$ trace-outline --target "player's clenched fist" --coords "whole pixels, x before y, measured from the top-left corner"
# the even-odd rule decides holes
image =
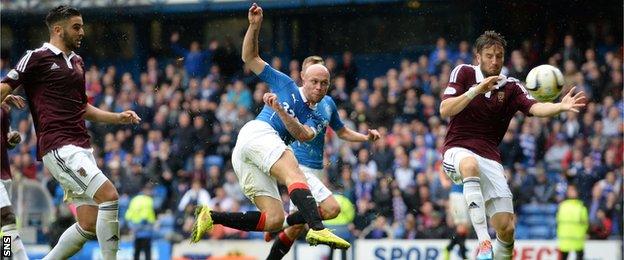
[[[262,8],[255,3],[253,3],[249,10],[248,15],[249,23],[252,24],[260,24],[262,21],[263,17],[263,13]]]

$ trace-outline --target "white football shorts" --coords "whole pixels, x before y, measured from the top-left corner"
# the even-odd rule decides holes
[[[60,148],[52,150],[43,156],[43,161],[44,165],[50,172],[55,179],[59,182],[65,193],[64,200],[69,203],[73,203],[77,206],[86,205],[97,205],[93,198],[97,191],[108,179],[98,167],[94,157],[92,148],[87,149],[73,145],[66,145]]]
[[[253,202],[255,197],[260,196],[266,196],[274,198],[281,201],[281,197],[278,188],[277,180],[269,174],[272,166],[282,155],[289,148],[279,136],[276,130],[266,122],[258,120],[253,120],[246,123],[241,129],[238,135],[237,141],[232,153],[232,164],[244,194]]]
[[[499,162],[485,158],[467,149],[459,147],[454,147],[449,149],[445,152],[443,161],[444,169],[447,175],[457,174],[462,175],[459,166],[460,162],[465,158],[471,156],[477,160],[480,174],[480,181],[482,194],[485,202],[487,216],[493,216],[495,213],[504,212],[514,213],[513,208],[512,195],[504,175],[504,168]]]

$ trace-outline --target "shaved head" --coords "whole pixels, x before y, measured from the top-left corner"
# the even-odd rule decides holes
[[[305,73],[309,75],[319,75],[319,76],[324,74],[325,75],[326,75],[328,79],[330,74],[327,68],[323,65],[319,64],[312,64],[306,68]]]
[[[307,99],[314,103],[318,103],[326,95],[330,82],[330,74],[328,69],[324,65],[318,64],[312,64],[306,68],[305,72],[305,76],[303,84],[303,90],[305,95]]]

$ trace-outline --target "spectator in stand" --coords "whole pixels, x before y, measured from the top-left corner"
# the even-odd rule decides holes
[[[342,56],[342,61],[338,68],[338,74],[344,75],[346,82],[347,91],[350,92],[355,88],[358,78],[358,69],[353,58],[353,54],[349,51],[345,51]],[[326,64],[330,63],[326,59]]]
[[[560,51],[564,63],[568,61],[569,60],[571,60],[575,62],[579,62],[581,57],[580,50],[576,47],[573,36],[570,34],[568,34],[564,36],[563,47]]]
[[[519,50],[515,50],[511,52],[511,59],[508,75],[509,77],[513,77],[521,81],[525,81],[527,74],[528,76],[529,69],[527,66],[526,60],[521,51]]]
[[[391,239],[395,236],[390,226],[387,222],[386,217],[379,215],[369,226],[365,228],[359,236],[359,238],[372,239],[381,239],[386,238]]]
[[[202,50],[199,41],[192,41],[189,49],[183,48],[178,42],[180,38],[180,34],[177,31],[171,34],[170,40],[172,49],[176,55],[181,56],[180,60],[184,62],[184,66],[185,70],[189,77],[194,78],[199,77],[203,77],[205,74],[205,68],[210,68],[212,63],[212,57],[215,51],[218,47],[218,41],[212,41],[209,46],[208,50]]]
[[[207,206],[211,205],[210,202],[211,198],[207,190],[203,188],[200,180],[193,180],[191,188],[183,195],[178,206],[178,210],[181,212],[185,211],[190,206],[193,210],[194,206],[202,205],[203,206]]]

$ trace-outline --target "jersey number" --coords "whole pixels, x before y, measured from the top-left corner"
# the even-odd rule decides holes
[[[292,110],[287,102],[283,102],[282,104],[283,108],[287,111],[287,113],[293,117],[295,117],[295,114],[293,110]]]

